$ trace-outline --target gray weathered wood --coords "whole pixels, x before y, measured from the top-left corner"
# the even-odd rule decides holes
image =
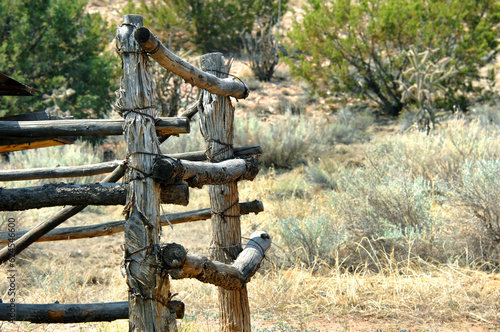
[[[170,317],[168,303],[171,298],[169,277],[157,269],[157,258],[152,247],[159,245],[161,228],[160,221],[160,186],[149,176],[144,178],[144,174],[150,174],[157,154],[161,153],[153,119],[157,118],[159,113],[155,105],[154,94],[154,84],[148,69],[148,57],[142,51],[132,35],[142,24],[142,17],[138,15],[124,15],[122,23],[117,30],[118,51],[121,55],[123,71],[122,88],[117,91],[117,108],[122,110],[125,118],[124,133],[128,154],[130,154],[130,168],[126,178],[130,181],[125,210],[126,219],[125,234],[125,260],[123,266],[129,291],[129,331],[137,331],[160,332],[177,330],[175,320]]]
[[[13,249],[6,246],[0,250],[0,264],[2,264],[9,259],[12,255],[16,255],[18,254],[41,237],[65,221],[78,213],[84,209],[87,205],[81,205],[77,206],[70,206],[62,209],[49,218],[32,229],[27,233],[17,240],[13,242]],[[119,166],[111,173],[103,179],[100,183],[110,183],[115,182],[122,178],[127,167],[124,163]]]
[[[79,119],[77,120],[39,121],[0,121],[0,137],[46,137],[69,136],[97,136],[122,135],[124,119]],[[155,127],[158,135],[177,134],[189,133],[190,128],[189,121],[185,118],[161,118],[156,123]]]
[[[252,234],[250,239],[244,250],[240,254],[234,263],[230,265],[210,260],[204,256],[200,255],[187,255],[186,251],[181,245],[175,244],[170,244],[162,248],[162,262],[165,266],[173,279],[194,278],[205,283],[209,283],[223,288],[227,290],[239,290],[243,288],[250,279],[256,272],[259,266],[271,244],[271,238],[266,232],[259,231]]]
[[[94,225],[60,228],[56,228],[43,236],[36,242],[68,240],[97,237],[110,235],[124,231],[125,225],[125,220],[109,222]],[[211,210],[207,208],[185,212],[173,213],[161,216],[161,225],[165,226],[210,219],[211,215]],[[252,213],[258,214],[264,210],[262,202],[257,200],[249,202],[240,203],[240,210],[242,215],[246,215]],[[15,232],[0,232],[0,245],[4,245],[23,236],[28,231],[19,231]]]
[[[115,160],[115,161],[99,163],[89,165],[75,166],[69,166],[25,169],[5,170],[0,170],[0,181],[13,181],[28,180],[41,179],[58,178],[77,177],[97,175],[99,174],[108,173],[114,170],[123,161]]]
[[[18,211],[45,207],[71,205],[125,205],[128,185],[127,184],[105,183],[83,184],[60,183],[56,184],[47,184],[42,186],[8,189],[0,188],[0,211]],[[183,182],[176,183],[162,186],[160,198],[162,203],[183,205],[187,205],[189,201],[189,190],[187,184]]]
[[[174,183],[180,181],[186,181],[190,187],[200,188],[204,185],[224,184],[244,180],[253,180],[259,171],[258,167],[259,163],[256,159],[251,158],[243,159],[236,159],[228,160],[217,163],[212,163],[185,161],[179,159],[168,158],[157,160],[153,168],[153,178],[157,181],[166,184]]]
[[[226,96],[231,96],[237,99],[245,99],[249,93],[249,88],[241,81],[236,80],[232,78],[221,78],[216,75],[202,71],[185,61],[181,58],[174,54],[160,42],[156,36],[147,28],[141,27],[135,31],[135,38],[144,50],[150,54],[150,56],[166,69],[183,78],[186,82],[217,95]]]
[[[113,171],[122,161],[118,161],[114,161],[80,166],[54,167],[10,170],[0,170],[0,181],[14,181],[40,179],[73,177],[88,176],[106,173]],[[190,152],[174,154],[170,154],[169,157],[174,158],[193,161],[204,161],[207,159],[205,151],[193,151],[195,152]],[[239,158],[262,154],[262,149],[257,145],[252,146],[238,147],[234,148],[234,155]]]
[[[241,251],[241,237],[240,214],[238,202],[239,198],[237,183],[208,186],[211,208],[214,212],[212,216],[212,245],[213,249],[211,259],[217,261],[228,264],[232,263]],[[208,161],[217,162],[233,158],[234,154],[232,146],[234,132],[233,128],[234,110],[230,98],[211,94],[207,91],[202,91],[202,106],[199,111],[200,119],[200,129],[206,141],[206,150]],[[226,332],[251,332],[250,312],[247,289],[244,287],[238,290],[226,290],[218,287],[221,331]],[[213,72],[220,78],[227,77],[231,67],[231,61],[227,65],[220,53],[205,54],[200,58],[201,66],[204,71]]]
[[[26,321],[37,324],[48,323],[78,323],[104,321],[112,321],[120,319],[128,319],[129,315],[129,311],[128,302],[124,301],[118,302],[99,303],[77,304],[62,304],[56,303],[50,304],[0,303],[0,321]],[[171,301],[169,305],[170,313],[180,320],[184,317],[184,303],[180,301]]]

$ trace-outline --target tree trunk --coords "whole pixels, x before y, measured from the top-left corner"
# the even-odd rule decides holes
[[[208,186],[212,215],[212,226],[213,230],[211,259],[231,265],[241,251],[241,237],[240,214],[238,190],[236,182],[228,184]],[[202,109],[200,113],[201,131],[206,141],[207,158],[212,162],[217,162],[228,159],[233,158],[233,129],[234,109],[229,98],[211,94],[203,90],[202,97]],[[246,285],[240,290],[226,290],[219,287],[219,302],[221,331],[232,331],[247,332],[251,331],[249,304]],[[221,53],[214,53],[201,56],[201,65],[203,70],[222,78],[226,78],[232,64],[226,65]]]
[[[127,179],[130,183],[127,197],[125,235],[125,260],[123,265],[129,290],[129,330],[149,332],[176,330],[175,317],[172,323],[168,306],[171,297],[169,279],[167,275],[156,268],[157,262],[156,248],[160,240],[160,189],[150,176],[156,155],[160,153],[160,144],[156,135],[154,119],[158,118],[158,111],[155,106],[153,81],[148,71],[148,59],[133,37],[135,30],[142,25],[142,17],[138,15],[124,15],[123,24],[117,29],[117,38],[123,64],[123,88],[117,91],[118,100],[117,105],[125,114],[124,134],[130,159]]]

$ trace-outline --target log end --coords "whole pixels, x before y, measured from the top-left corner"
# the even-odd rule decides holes
[[[183,265],[186,259],[187,252],[185,248],[181,245],[176,243],[170,243],[163,247],[161,253],[162,261],[162,265],[167,269],[172,269],[177,268]]]
[[[151,38],[152,34],[148,28],[144,27],[137,28],[134,34],[134,37],[138,43],[144,43],[148,41]]]

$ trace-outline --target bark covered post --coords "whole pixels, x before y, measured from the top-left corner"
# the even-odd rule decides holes
[[[240,210],[237,183],[228,183],[230,184],[208,186],[212,216],[212,227],[213,231],[211,259],[228,264],[231,264],[242,250],[241,242]],[[206,142],[206,152],[208,160],[212,162],[219,162],[233,157],[233,131],[234,109],[229,98],[212,94],[204,90],[202,94],[202,109],[200,113],[201,131]],[[221,331],[232,331],[247,332],[251,331],[249,302],[246,285],[240,290],[226,290],[219,287],[219,303]],[[227,78],[232,62],[226,64],[221,53],[212,53],[201,56],[201,69],[221,78]]]
[[[168,274],[156,268],[158,264],[156,254],[160,239],[160,187],[150,176],[156,155],[160,153],[160,145],[155,130],[155,121],[159,115],[154,99],[154,84],[148,70],[148,58],[134,39],[134,31],[144,23],[140,15],[124,15],[122,24],[117,31],[118,50],[123,62],[123,72],[122,88],[117,91],[117,105],[125,119],[124,131],[129,161],[129,169],[126,176],[129,186],[125,211],[126,220],[125,231],[125,249],[123,266],[129,291],[129,330],[150,332],[157,331],[176,331],[175,319],[171,319],[168,304],[171,298]]]

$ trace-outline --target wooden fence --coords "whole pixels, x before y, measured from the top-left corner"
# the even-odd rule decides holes
[[[243,99],[248,96],[248,87],[241,81],[227,77],[232,63],[226,62],[220,53],[207,54],[201,57],[202,70],[198,69],[172,53],[146,28],[142,26],[142,17],[138,15],[126,15],[117,30],[118,49],[123,65],[122,87],[116,92],[123,120],[0,121],[0,138],[19,139],[31,137],[124,135],[127,145],[127,155],[123,160],[82,166],[0,171],[0,181],[7,181],[84,176],[109,173],[99,184],[53,184],[37,187],[0,190],[0,211],[16,211],[51,206],[68,205],[29,231],[0,232],[0,264],[8,265],[8,261],[35,242],[67,240],[110,235],[119,232],[125,232],[124,260],[123,265],[129,292],[128,302],[81,304],[42,304],[0,303],[0,320],[40,323],[71,323],[101,321],[129,318],[130,331],[177,331],[176,320],[184,316],[184,303],[173,300],[169,279],[193,278],[219,286],[221,331],[250,331],[250,317],[246,284],[256,271],[271,243],[270,236],[263,232],[254,233],[245,248],[241,247],[240,215],[264,211],[260,201],[239,203],[237,181],[254,179],[258,172],[258,157],[262,152],[258,146],[232,148],[234,110],[230,98]],[[203,90],[199,101],[178,118],[159,118],[155,104],[152,80],[148,70],[149,56],[165,68]],[[159,244],[161,226],[203,220],[212,218],[214,251],[211,258],[198,255],[189,255],[180,244]],[[166,156],[161,153],[160,145],[172,135],[189,133],[189,121],[198,112],[200,116],[201,127],[207,150]],[[118,205],[125,205],[126,219],[87,226],[55,228],[90,205]],[[189,188],[208,186],[210,208],[180,213],[160,215],[160,203],[168,203],[187,205],[189,201]],[[121,184],[115,183],[123,177],[127,180]]]

